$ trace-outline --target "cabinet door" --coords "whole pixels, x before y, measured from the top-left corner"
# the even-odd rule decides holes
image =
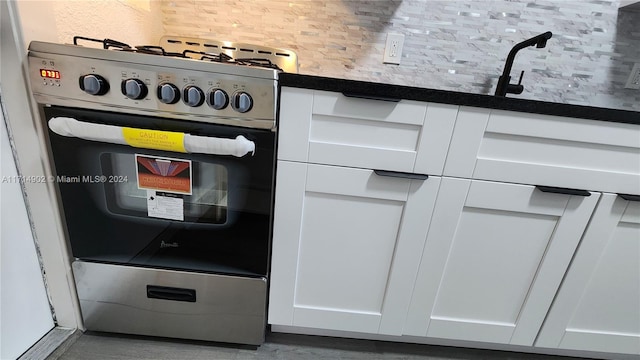
[[[535,346],[633,354],[640,355],[640,203],[636,201],[628,201],[614,194],[604,194],[596,210],[538,338]]]
[[[353,167],[442,175],[444,163],[455,121],[458,107],[451,105],[402,100],[396,102],[349,97],[333,92],[283,88],[281,96],[281,106],[279,122],[279,142],[278,159],[285,160]]]
[[[533,186],[448,178],[443,178],[424,251],[404,331],[406,335],[523,345],[532,345],[599,196],[597,192],[584,197],[542,192]]]
[[[449,176],[518,183],[532,184],[635,194],[640,193],[640,127],[633,124],[619,123],[497,110],[461,107],[457,118],[443,175]]]
[[[269,314],[269,323],[273,324],[370,333],[401,334],[419,263],[440,178],[413,180],[378,175],[370,170],[278,161]]]

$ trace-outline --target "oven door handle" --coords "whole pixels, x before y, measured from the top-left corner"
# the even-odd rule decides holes
[[[85,140],[127,145],[138,148],[142,148],[187,153],[196,153],[220,155],[229,155],[241,157],[249,153],[255,155],[255,143],[240,135],[233,139],[198,136],[178,132],[164,131],[99,124],[79,121],[75,119],[66,117],[52,117],[48,123],[49,129],[55,133],[62,136],[80,138]]]

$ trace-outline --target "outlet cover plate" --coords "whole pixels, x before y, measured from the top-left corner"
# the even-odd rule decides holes
[[[383,63],[388,64],[395,64],[399,65],[402,54],[404,39],[404,34],[398,34],[388,33],[387,35],[383,59]]]
[[[630,75],[625,86],[625,88],[630,89],[640,89],[640,63],[635,63]]]

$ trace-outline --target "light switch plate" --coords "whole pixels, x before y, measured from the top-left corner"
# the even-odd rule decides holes
[[[625,88],[630,89],[640,89],[640,63],[635,63],[630,75],[625,86]]]
[[[387,36],[386,42],[383,59],[383,63],[390,64],[395,64],[399,65],[402,54],[404,39],[404,34],[398,34],[388,33]]]

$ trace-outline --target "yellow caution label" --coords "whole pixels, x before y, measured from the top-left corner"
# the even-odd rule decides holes
[[[184,133],[183,133],[133,128],[124,127],[122,131],[125,141],[131,146],[141,148],[187,153],[184,147]]]

